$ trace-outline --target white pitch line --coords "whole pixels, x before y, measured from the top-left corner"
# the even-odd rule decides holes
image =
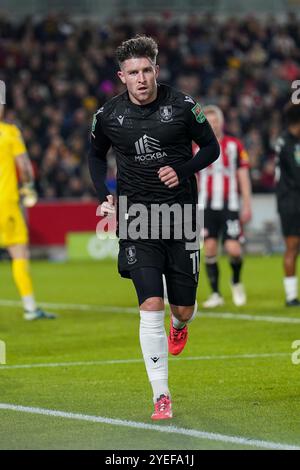
[[[224,312],[215,312],[211,311],[207,312],[198,311],[197,316],[207,319],[212,318],[217,318],[227,320],[256,321],[262,322],[290,324],[300,324],[300,317],[286,317],[259,315],[261,314],[253,315],[244,313]],[[139,312],[137,307],[106,306],[84,304],[58,303],[40,302],[39,304],[41,307],[59,310],[73,310],[100,313],[138,314]],[[0,307],[22,307],[22,303],[20,301],[8,300],[0,300]]]
[[[6,365],[0,365],[0,372],[4,370],[25,369],[42,368],[71,367],[78,366],[93,366],[104,365],[121,364],[125,364],[144,363],[143,359],[121,359],[119,360],[111,360],[89,361],[62,362],[58,363],[47,363],[25,364],[17,364],[8,366]],[[246,359],[255,359],[277,357],[281,357],[290,356],[290,353],[263,353],[261,354],[252,354],[230,355],[208,356],[182,357],[178,358],[174,358],[170,357],[168,361],[192,361],[223,360]]]
[[[199,316],[203,316],[206,318],[216,318],[232,320],[256,321],[264,322],[279,323],[284,323],[293,324],[293,323],[300,324],[300,318],[287,317],[283,317],[269,316],[257,314],[257,315],[244,314],[225,312],[220,313],[216,312],[211,312],[203,315],[201,312]]]
[[[29,407],[25,406],[0,403],[0,409],[5,410],[34,414],[52,417],[68,419],[119,426],[171,434],[175,434],[213,441],[260,448],[278,450],[300,450],[300,447],[293,445],[268,441],[254,439],[236,436],[232,436],[209,432],[172,426],[163,426],[133,421],[109,418],[105,417],[81,414],[47,409],[36,407]]]
[[[39,306],[46,308],[51,308],[61,310],[72,310],[93,312],[102,313],[135,313],[135,314],[139,313],[138,307],[130,307],[108,306],[103,306],[88,304],[59,303],[39,302]],[[9,307],[22,307],[22,301],[6,300],[0,300],[0,306]]]

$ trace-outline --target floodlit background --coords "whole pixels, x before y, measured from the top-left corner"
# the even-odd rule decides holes
[[[291,343],[299,337],[300,312],[285,311],[282,283],[282,240],[274,195],[274,143],[282,130],[282,110],[293,94],[292,83],[300,77],[300,0],[272,1],[130,0],[42,1],[0,0],[0,79],[6,83],[7,119],[21,128],[35,172],[37,189],[40,197],[38,205],[26,212],[33,256],[40,259],[33,263],[32,269],[39,303],[60,314],[60,319],[50,324],[24,324],[6,253],[0,252],[0,339],[6,343],[6,365],[0,365],[0,448],[150,448],[280,448],[288,444],[299,446],[299,367],[291,362]],[[116,45],[137,33],[151,35],[159,42],[160,81],[174,86],[196,98],[202,105],[217,104],[225,113],[225,131],[241,139],[249,153],[253,191],[253,220],[245,229],[246,236],[244,277],[249,303],[240,310],[232,305],[229,286],[229,269],[225,259],[221,260],[222,288],[226,302],[225,307],[199,317],[191,327],[188,346],[179,360],[169,362],[175,412],[174,425],[194,430],[190,436],[119,426],[115,423],[89,423],[51,416],[53,410],[148,423],[151,410],[151,395],[138,344],[138,319],[135,294],[130,282],[118,278],[115,261],[117,240],[99,241],[95,236],[97,202],[87,169],[87,153],[92,115],[104,102],[124,90],[117,78],[113,53]],[[115,160],[110,153],[107,183],[113,193],[115,189]],[[38,412],[22,413],[20,408],[8,410],[8,405],[50,409],[50,416],[43,416]],[[199,306],[209,292],[203,269],[198,292]],[[207,431],[206,438],[199,436],[198,431]],[[215,433],[224,437],[216,441]]]
[[[94,229],[95,219],[89,224],[88,220],[75,224],[71,221],[54,236],[52,220],[55,205],[66,200],[85,202],[94,201],[94,192],[87,170],[86,159],[92,115],[107,99],[124,90],[116,74],[113,51],[121,41],[138,33],[150,34],[158,40],[159,48],[160,81],[173,85],[197,98],[202,105],[212,103],[222,107],[226,117],[226,131],[242,139],[250,155],[252,185],[255,193],[253,222],[247,227],[248,251],[270,253],[282,250],[282,246],[274,196],[274,143],[282,129],[282,108],[292,98],[292,84],[300,75],[299,1],[254,1],[250,2],[226,1],[119,1],[32,1],[2,0],[0,14],[0,80],[5,81],[7,90],[7,119],[21,126],[36,173],[36,185],[42,201],[52,204],[42,211],[46,220],[42,224],[46,233],[41,233],[39,206],[29,213],[32,245],[47,248],[65,246],[66,233]],[[107,183],[111,191],[115,190],[115,159],[110,155]],[[63,221],[67,216],[68,207],[59,210]]]

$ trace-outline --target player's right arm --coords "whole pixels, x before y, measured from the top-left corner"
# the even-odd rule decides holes
[[[100,210],[100,215],[107,215],[115,213],[115,208],[113,202],[113,196],[111,195],[105,183],[107,171],[107,153],[112,144],[104,133],[102,128],[100,115],[103,111],[103,108],[99,108],[101,109],[94,115],[91,134],[90,148],[88,155],[88,164],[91,177],[99,200],[101,205]]]

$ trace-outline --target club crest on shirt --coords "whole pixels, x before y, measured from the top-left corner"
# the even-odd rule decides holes
[[[129,265],[136,263],[137,261],[136,254],[136,250],[135,246],[130,246],[125,249],[127,260]]]
[[[169,122],[173,120],[173,112],[172,105],[168,105],[164,106],[160,106],[159,111],[161,122]]]

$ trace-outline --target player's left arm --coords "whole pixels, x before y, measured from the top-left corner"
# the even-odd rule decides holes
[[[15,158],[16,165],[18,169],[18,172],[20,176],[21,186],[19,190],[20,195],[22,199],[22,204],[26,207],[31,207],[35,205],[38,199],[37,193],[34,187],[34,175],[32,165],[28,156],[26,152],[22,154],[18,155]]]
[[[186,107],[185,112],[187,131],[190,139],[199,145],[200,149],[194,157],[182,164],[173,168],[168,166],[160,168],[159,173],[159,178],[170,188],[178,186],[181,180],[188,178],[194,174],[212,164],[220,155],[220,149],[218,141],[199,104],[194,102],[192,106],[190,102],[185,104]]]
[[[238,148],[239,154],[237,175],[239,187],[241,195],[242,201],[242,205],[240,214],[240,218],[242,223],[246,223],[250,221],[252,217],[251,196],[252,195],[251,184],[249,169],[249,159],[248,155],[246,151],[240,142],[238,142]]]
[[[29,158],[27,152],[26,146],[23,139],[22,135],[20,131],[16,126],[12,126],[11,130],[12,138],[12,153],[15,160],[16,165],[18,169],[21,181],[22,184],[31,183],[33,182],[33,169]]]
[[[281,172],[284,160],[285,148],[286,144],[284,139],[281,135],[280,137],[278,137],[275,143],[274,150],[275,148],[275,182],[278,186],[280,180]]]
[[[34,180],[34,175],[32,165],[29,158],[27,153],[23,153],[21,154],[16,156],[15,159],[19,174],[22,185],[27,184],[33,184]]]
[[[36,204],[38,198],[36,192],[34,188],[34,175],[33,168],[31,162],[27,153],[26,147],[21,134],[20,130],[16,127],[12,128],[13,138],[13,153],[15,161],[16,166],[19,174],[21,185],[19,192],[22,198],[23,205],[26,207],[31,207]]]

